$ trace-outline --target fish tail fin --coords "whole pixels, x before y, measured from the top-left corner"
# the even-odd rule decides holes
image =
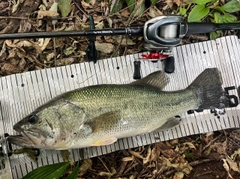
[[[219,108],[223,108],[227,106],[228,103],[227,98],[224,91],[222,87],[222,81],[221,72],[216,68],[209,68],[205,70],[192,82],[192,84],[187,88],[189,88],[193,89],[198,97],[199,104],[198,105],[199,109],[209,109],[213,107]]]

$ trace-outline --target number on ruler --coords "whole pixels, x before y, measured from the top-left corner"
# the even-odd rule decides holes
[[[236,107],[239,103],[238,97],[235,95],[230,95],[229,92],[230,90],[234,90],[237,88],[234,86],[229,86],[231,87],[227,87],[226,86],[225,91],[229,98],[229,107]],[[238,96],[239,94],[239,89],[238,91]],[[240,88],[239,86],[238,89]]]

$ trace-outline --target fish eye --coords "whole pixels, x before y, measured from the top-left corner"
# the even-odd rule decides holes
[[[35,124],[37,122],[38,118],[36,115],[30,115],[28,118],[28,122],[31,124]]]

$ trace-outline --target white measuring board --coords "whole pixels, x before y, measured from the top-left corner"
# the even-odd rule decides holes
[[[13,129],[13,125],[36,108],[56,96],[67,91],[86,86],[97,84],[110,84],[108,83],[120,84],[129,83],[134,81],[133,76],[134,67],[133,62],[142,58],[139,54],[122,57],[100,60],[95,64],[91,62],[87,63],[74,64],[72,65],[41,70],[12,75],[0,78],[0,137],[2,137],[2,142],[0,145],[4,146],[3,134],[7,133],[11,135],[18,134]],[[175,59],[175,72],[167,75],[170,77],[170,83],[163,89],[167,91],[178,90],[186,88],[205,68],[216,67],[222,72],[223,80],[223,86],[228,89],[229,94],[236,97],[235,104],[239,100],[240,72],[239,74],[240,64],[240,45],[237,36],[229,36],[215,40],[176,47],[173,51]],[[131,148],[190,135],[231,128],[239,128],[240,124],[240,105],[226,109],[228,112],[219,119],[212,114],[207,110],[199,113],[187,114],[188,113],[181,114],[182,118],[181,124],[176,127],[169,130],[157,131],[139,136],[121,139],[117,142],[109,146],[85,148],[83,152],[84,158],[92,157],[109,153],[118,150]],[[40,166],[55,163],[61,162],[62,158],[59,151],[47,150],[41,150],[40,155],[36,163],[24,155],[15,155],[0,158],[0,179],[11,178],[21,178],[32,170]],[[141,73],[143,77],[153,72],[163,68],[162,62],[153,63],[149,61],[141,60]],[[79,150],[71,150],[71,158],[75,161],[82,159]]]

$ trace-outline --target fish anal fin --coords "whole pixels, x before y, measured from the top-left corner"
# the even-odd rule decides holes
[[[146,85],[154,87],[159,89],[163,89],[169,82],[169,77],[162,71],[157,71],[153,73],[152,73],[145,77],[130,84],[137,85]]]
[[[94,144],[93,142],[91,146],[98,146],[109,145],[114,143],[118,140],[117,139],[116,137],[108,136],[110,137],[106,137],[94,142]]]
[[[157,130],[169,129],[174,127],[177,126],[180,122],[180,118],[178,117],[172,117],[170,118],[159,128]]]

